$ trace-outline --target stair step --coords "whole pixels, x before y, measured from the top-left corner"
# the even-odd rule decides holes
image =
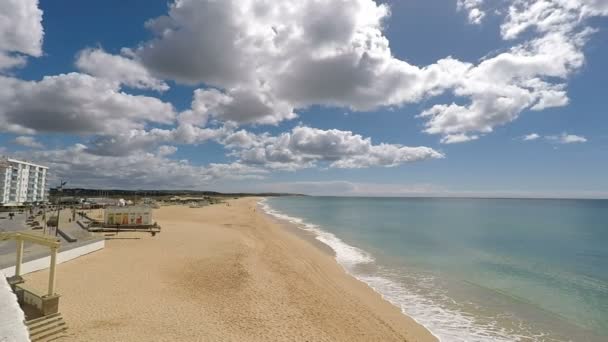
[[[45,326],[38,329],[30,330],[30,336],[32,337],[40,335],[44,335],[46,332],[51,331],[57,328],[58,327],[62,327],[66,326],[65,322],[61,321],[60,322],[56,322],[55,324]]]
[[[63,333],[68,329],[66,325],[65,324],[62,326],[58,326],[51,330],[46,331],[44,334],[35,336],[30,336],[31,342],[39,342],[46,341],[47,339],[59,337],[59,335]]]
[[[39,342],[46,341],[50,339],[55,339],[63,335],[60,335],[67,330],[67,326],[60,313],[50,315],[31,320],[26,322],[26,326],[28,327],[30,338],[32,342]]]
[[[36,322],[32,324],[27,324],[27,326],[30,330],[31,331],[39,329],[45,326],[54,324],[63,321],[63,318],[60,316],[56,317],[50,318],[49,319]]]
[[[59,313],[55,313],[50,315],[49,315],[26,321],[25,324],[29,326],[31,324],[46,320],[50,318],[53,318],[62,315]]]

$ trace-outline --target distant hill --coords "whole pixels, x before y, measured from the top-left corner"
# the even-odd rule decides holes
[[[224,193],[212,191],[180,190],[142,190],[104,189],[63,188],[61,192],[54,188],[50,188],[50,196],[54,197],[57,196],[94,197],[155,197],[178,196],[203,196],[226,197],[246,197],[257,196],[261,197],[270,196],[306,196],[302,194],[278,193]]]

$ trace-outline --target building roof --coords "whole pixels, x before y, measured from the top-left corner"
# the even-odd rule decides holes
[[[38,164],[37,164],[27,161],[23,161],[15,159],[9,158],[5,159],[9,162],[16,163],[24,164],[41,168],[48,169],[48,168],[49,167]]]
[[[149,206],[145,205],[131,205],[129,206],[112,206],[106,207],[107,210],[114,211],[150,211],[154,209]]]

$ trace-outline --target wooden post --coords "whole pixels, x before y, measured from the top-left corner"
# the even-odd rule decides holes
[[[48,295],[51,296],[54,294],[55,286],[55,280],[56,264],[57,250],[56,246],[51,248],[50,267],[49,277],[48,288]]]
[[[23,258],[23,251],[24,241],[20,238],[16,238],[17,247],[15,272],[15,276],[20,276],[21,274],[21,269]]]

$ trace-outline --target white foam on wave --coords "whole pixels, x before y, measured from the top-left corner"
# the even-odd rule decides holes
[[[475,318],[456,309],[447,308],[439,303],[444,303],[452,301],[438,289],[433,290],[433,298],[419,294],[396,281],[381,275],[353,275],[358,279],[364,282],[377,292],[381,294],[383,298],[401,309],[403,313],[411,317],[430,331],[441,341],[468,342],[502,341],[520,341],[523,336],[516,335],[512,332],[497,326],[496,322],[489,322],[485,324],[479,324]],[[432,278],[425,280],[433,283]]]
[[[316,225],[304,222],[301,218],[292,217],[275,210],[268,205],[266,199],[262,199],[259,203],[262,209],[268,214],[277,218],[297,225],[301,229],[311,232],[315,235],[315,238],[333,249],[336,255],[336,260],[344,267],[348,269],[356,265],[370,263],[374,262],[374,258],[368,253],[356,247],[347,244],[333,234],[322,230]]]
[[[405,314],[426,328],[441,341],[468,342],[474,342],[497,341],[502,342],[526,340],[530,340],[530,336],[521,336],[505,330],[492,321],[481,324],[475,318],[456,309],[447,308],[441,304],[452,300],[433,285],[434,278],[417,275],[413,281],[417,283],[418,287],[431,290],[435,298],[420,293],[393,279],[398,278],[389,271],[379,268],[378,274],[362,274],[355,272],[355,266],[372,263],[376,260],[367,252],[359,248],[349,245],[333,234],[322,230],[319,226],[306,222],[300,218],[289,216],[271,207],[265,198],[259,202],[260,207],[268,214],[282,220],[295,224],[301,229],[314,233],[316,239],[327,245],[335,251],[337,261],[351,275],[369,286],[386,300],[400,309]]]

